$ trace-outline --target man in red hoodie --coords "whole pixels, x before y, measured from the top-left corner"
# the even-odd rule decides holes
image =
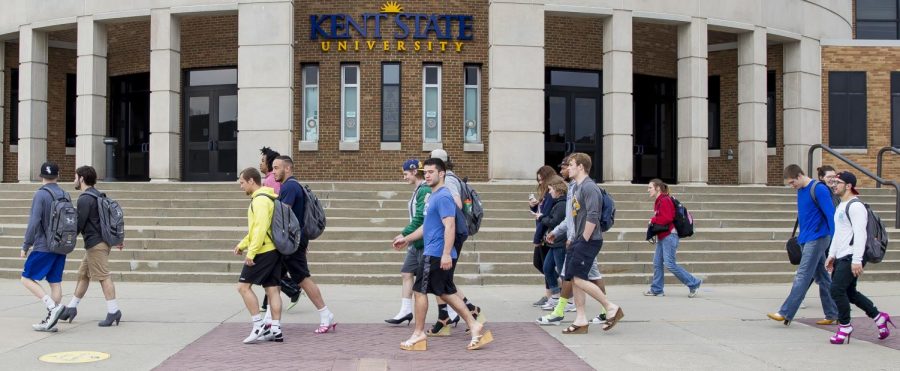
[[[667,269],[689,288],[689,293],[688,297],[692,298],[696,296],[702,281],[689,273],[682,267],[677,264],[675,257],[679,242],[678,234],[674,232],[674,221],[676,213],[675,207],[669,192],[667,184],[658,179],[652,179],[649,184],[647,190],[651,198],[655,198],[654,217],[650,220],[651,238],[656,237],[656,248],[654,256],[654,272],[650,289],[643,294],[647,296],[665,296],[663,289],[664,285],[664,275],[663,268]]]

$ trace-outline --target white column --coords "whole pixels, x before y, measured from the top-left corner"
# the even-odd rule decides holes
[[[491,2],[489,9],[489,102],[489,178],[494,179],[530,179],[534,177],[534,171],[544,163],[544,10],[542,5],[536,4]],[[527,23],[528,27],[517,27]]]
[[[4,155],[7,143],[5,141],[6,137],[4,129],[5,127],[5,106],[6,98],[5,93],[6,89],[5,68],[5,42],[0,40],[0,182],[4,181],[2,167],[4,163]]]
[[[766,32],[764,28],[757,27],[754,31],[738,34],[738,134],[739,184],[765,185],[767,181],[767,108],[766,104],[767,80]]]
[[[632,11],[615,10],[612,16],[605,18],[603,22],[603,182],[607,183],[621,183],[630,184],[634,176],[633,163],[633,80]]]
[[[167,9],[152,9],[151,13],[150,72],[150,140],[149,144],[150,165],[149,174],[152,181],[171,181],[180,179],[180,125],[179,116],[181,82],[180,77],[180,20]]]
[[[258,165],[259,148],[269,146],[283,154],[293,156],[293,112],[294,56],[293,52],[294,10],[293,1],[272,1],[263,3],[238,3],[238,116],[237,171]]]
[[[677,66],[678,71],[677,92],[677,106],[678,168],[677,175],[679,184],[705,185],[708,179],[708,80],[707,19],[693,18],[691,23],[678,25]]]
[[[821,46],[817,40],[804,37],[802,40],[784,45],[784,153],[784,165],[796,164],[806,169],[809,146],[822,142],[821,83]],[[821,151],[817,151],[814,160],[814,167],[821,163]]]
[[[20,55],[19,78],[19,107],[18,122],[19,130],[18,153],[18,176],[19,182],[31,182],[40,180],[38,167],[47,159],[47,133],[48,53],[48,38],[46,32],[33,30],[30,25],[21,26],[19,39]]]
[[[76,166],[89,165],[94,167],[100,179],[105,177],[107,167],[103,139],[107,132],[107,53],[108,47],[106,26],[94,21],[93,17],[78,17],[77,24],[77,74],[76,129]]]

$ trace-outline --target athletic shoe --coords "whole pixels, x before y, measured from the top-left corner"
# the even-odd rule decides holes
[[[655,293],[651,291],[647,291],[642,294],[645,296],[659,296],[663,297],[665,296],[664,292]]]
[[[40,324],[34,324],[33,329],[37,331],[49,331],[53,329],[57,323],[60,316],[66,308],[65,306],[61,305],[56,305],[53,309],[49,309],[47,316]]]
[[[607,323],[607,319],[606,314],[605,312],[599,314],[595,317],[591,319],[590,323],[595,324],[603,324]]]
[[[561,321],[565,318],[563,317],[559,317],[553,316],[552,312],[551,314],[546,315],[538,318],[536,321],[538,324],[543,326],[550,325],[560,325]]]
[[[264,339],[266,330],[266,326],[264,322],[260,320],[254,323],[253,327],[249,335],[243,341],[244,344],[252,344],[256,342]]]
[[[702,281],[700,281],[696,287],[690,289],[690,291],[688,297],[690,298],[694,298],[698,294],[700,286],[702,285]]]
[[[544,304],[541,307],[542,310],[549,311],[554,310],[560,300],[553,298],[551,298]]]
[[[544,296],[545,297],[542,297],[537,301],[532,304],[532,306],[540,307],[544,305],[548,302],[548,298]]]
[[[576,312],[576,308],[575,304],[570,302],[567,305],[565,308],[565,312]]]
[[[282,331],[280,326],[271,326],[269,333],[270,334],[267,338],[268,341],[279,342],[283,342],[284,340]]]

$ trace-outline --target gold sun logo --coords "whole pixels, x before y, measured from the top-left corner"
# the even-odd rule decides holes
[[[394,1],[387,1],[381,8],[381,13],[385,13],[394,14],[399,13],[403,11],[403,9],[398,2]]]

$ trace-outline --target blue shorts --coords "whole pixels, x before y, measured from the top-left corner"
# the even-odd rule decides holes
[[[48,252],[32,251],[28,256],[22,273],[22,277],[31,279],[35,281],[46,279],[48,283],[58,283],[62,281],[63,273],[65,267],[66,255],[52,253]]]

